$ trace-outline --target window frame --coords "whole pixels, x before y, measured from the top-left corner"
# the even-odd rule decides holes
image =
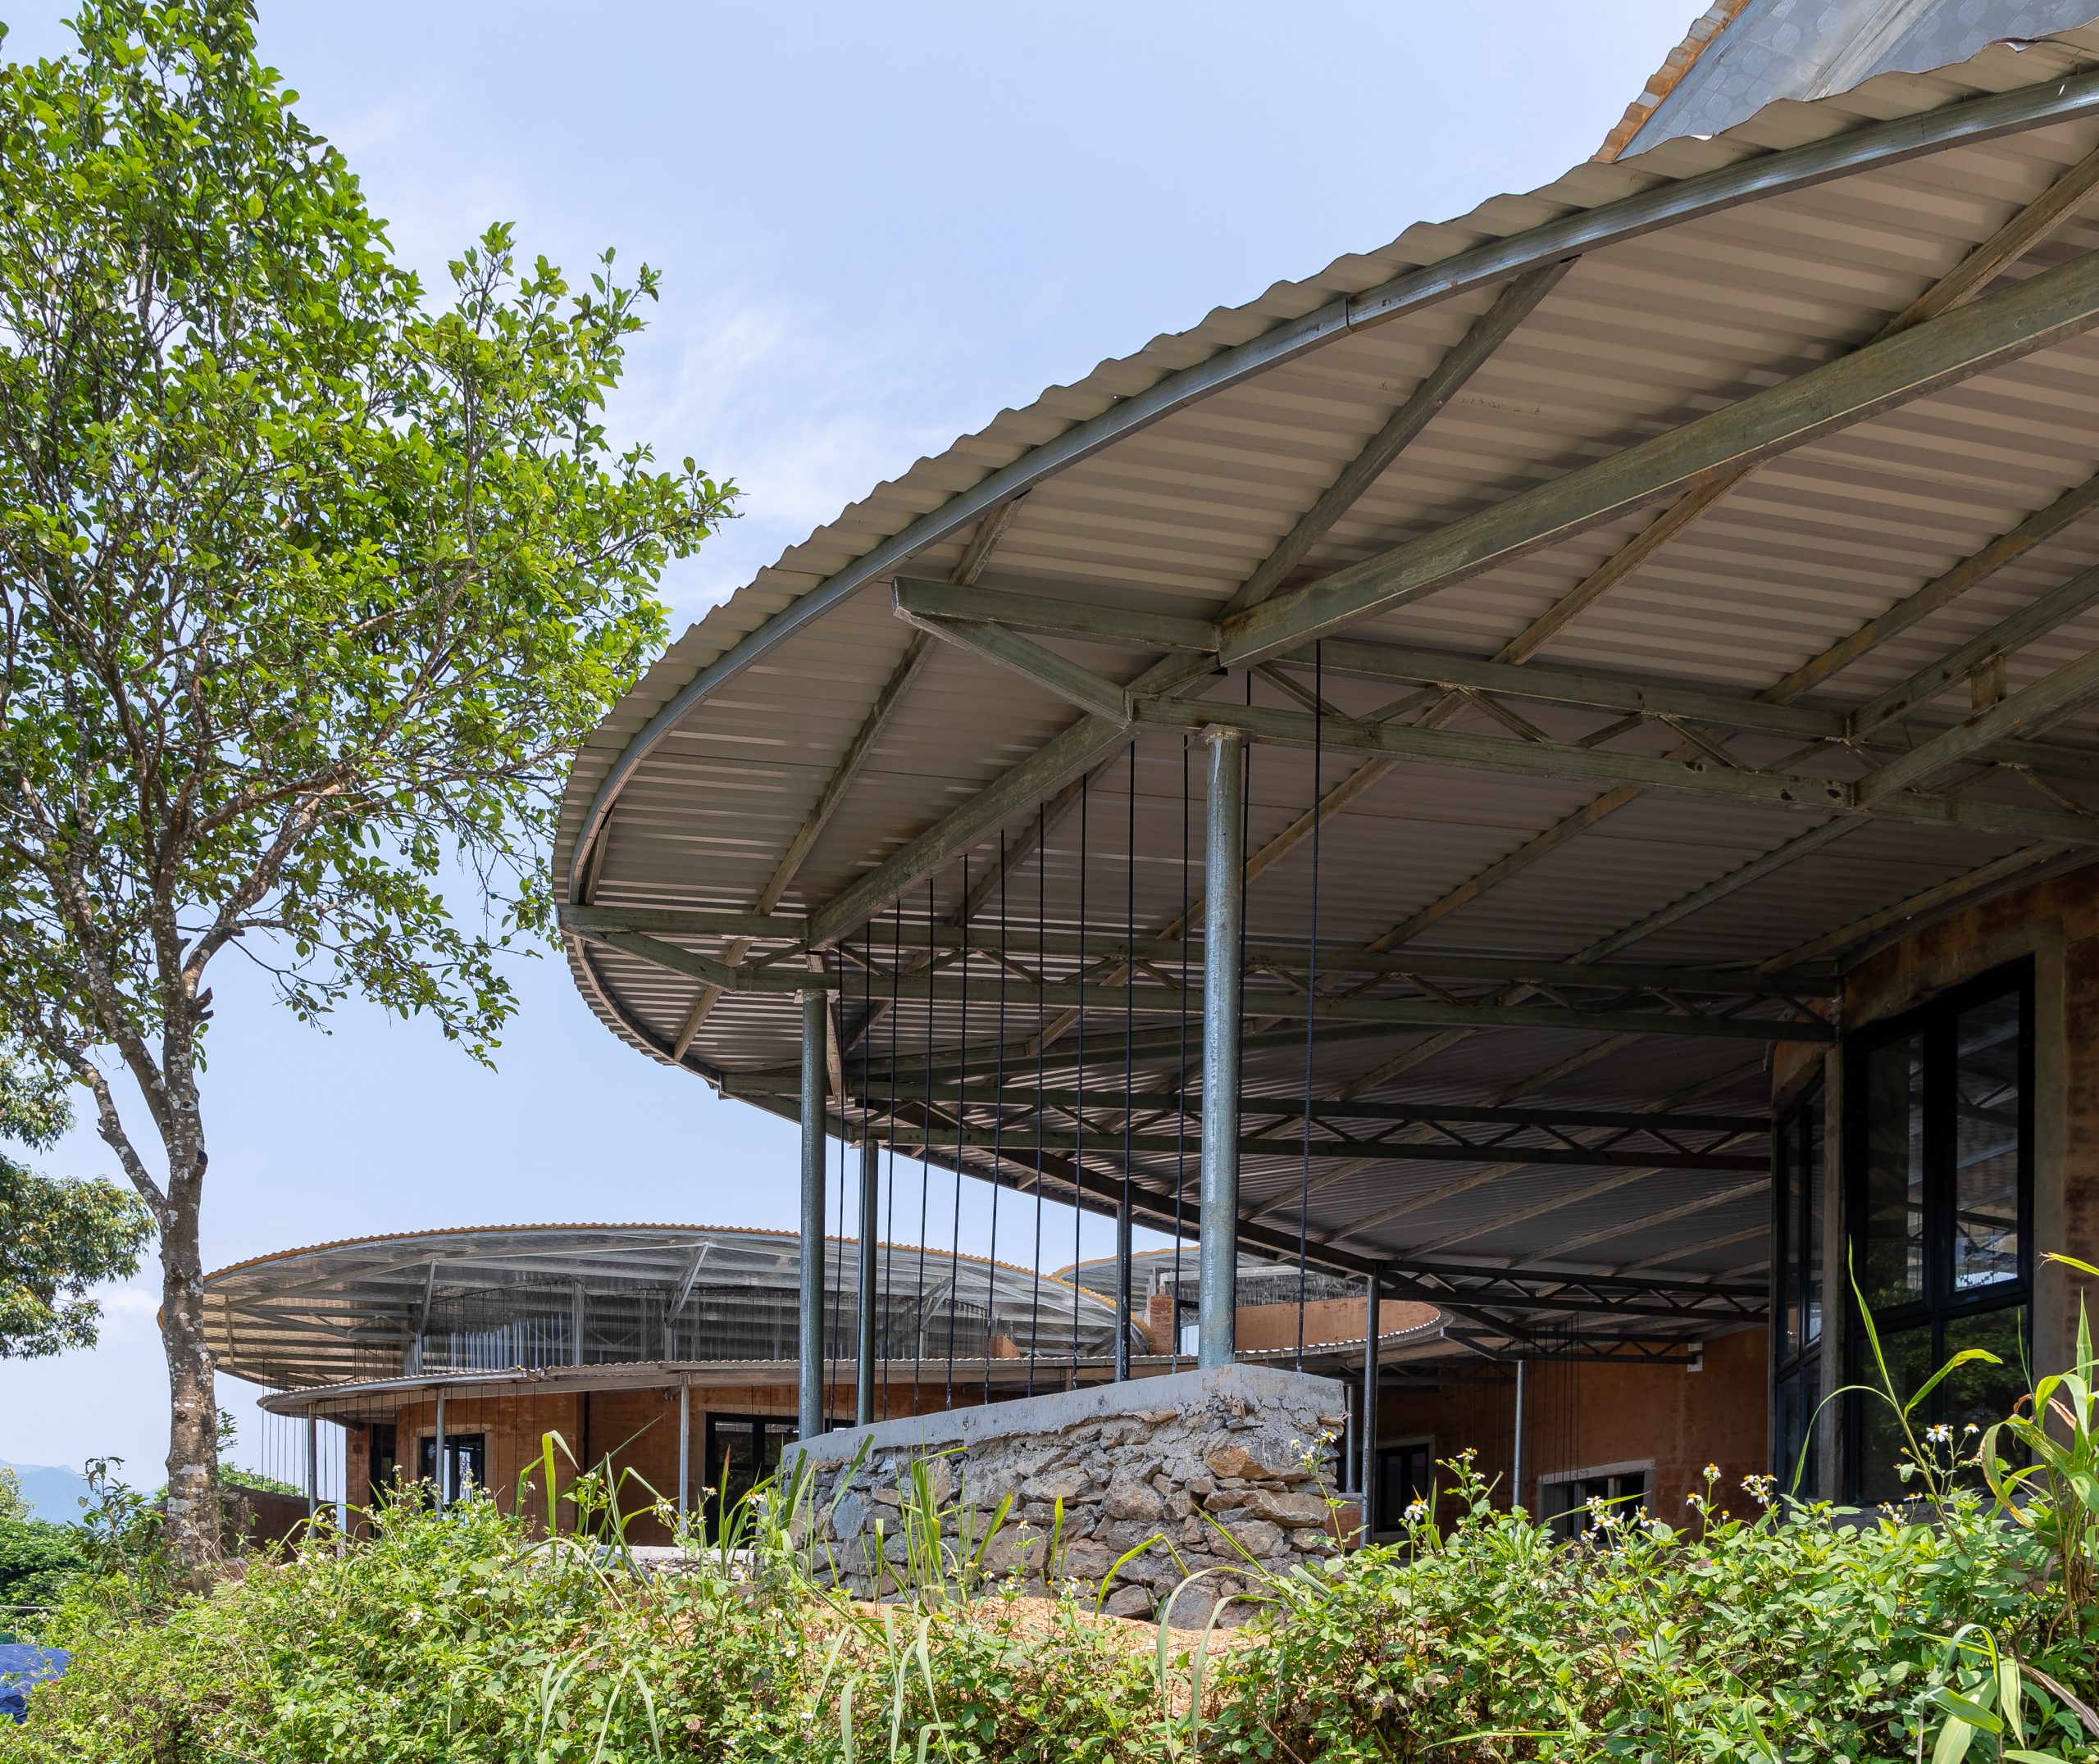
[[[1606,1463],[1540,1475],[1537,1480],[1537,1522],[1562,1543],[1574,1542],[1594,1528],[1582,1524],[1591,1498],[1600,1498],[1611,1504],[1611,1510],[1628,1523],[1643,1506],[1651,1512],[1656,1499],[1655,1461],[1651,1457]],[[1600,1492],[1580,1493],[1591,1484],[1604,1484]],[[1616,1486],[1637,1478],[1637,1489]]]
[[[1811,1499],[1819,1487],[1814,1456],[1801,1456],[1812,1435],[1824,1348],[1830,1334],[1829,1276],[1818,1227],[1825,1226],[1833,1186],[1829,1166],[1830,1131],[1826,1079],[1819,1074],[1799,1090],[1776,1115],[1772,1130],[1773,1203],[1770,1400],[1771,1470],[1782,1488],[1792,1489],[1796,1471],[1801,1471],[1800,1493]],[[1782,1394],[1805,1380],[1814,1398],[1804,1410],[1798,1438],[1784,1434]],[[1787,1301],[1797,1305],[1803,1323],[1796,1335],[1787,1329]],[[1800,1152],[1811,1149],[1816,1166],[1811,1177]],[[1804,1322],[1811,1308],[1816,1319],[1811,1336]],[[1821,1189],[1819,1204],[1811,1192],[1818,1178]]]
[[[2024,1310],[2029,1336],[2034,1286],[2036,987],[2031,956],[2000,966],[1936,994],[1898,1015],[1876,1021],[1846,1038],[1842,1187],[1846,1267],[1844,1366],[1849,1384],[1876,1377],[1851,1274],[1865,1253],[1869,1134],[1867,1062],[1878,1049],[1915,1035],[1921,1043],[1925,1114],[1923,1133],[1923,1296],[1874,1311],[1874,1327],[1883,1339],[1928,1327],[1930,1369],[1945,1364],[1947,1325],[2005,1311]],[[2019,1275],[1962,1293],[1953,1287],[1958,1142],[1954,1079],[1958,1018],[1976,1006],[2015,993],[2019,1000]],[[1843,1405],[1846,1498],[1859,1499],[1865,1412],[1861,1395],[1854,1392]],[[1933,1392],[1920,1423],[1936,1421],[1952,1393],[1946,1382]]]

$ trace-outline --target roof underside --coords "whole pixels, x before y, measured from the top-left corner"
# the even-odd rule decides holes
[[[1391,1266],[1417,1295],[1499,1323],[1559,1309],[1647,1334],[1701,1331],[1761,1302],[1769,1209],[1763,1130],[1773,1046],[1827,1034],[1813,999],[1875,937],[1952,899],[2083,858],[2099,828],[2099,758],[2084,687],[2021,699],[2007,732],[2047,748],[1974,742],[1906,775],[1883,767],[2094,649],[2099,596],[2065,586],[2098,561],[2099,381],[2099,225],[2073,203],[1878,352],[1861,348],[2052,187],[2099,144],[2099,31],[1919,76],[1893,75],[1816,105],[1777,104],[1716,140],[1682,140],[1403,237],[1059,389],[875,491],[693,627],[609,719],[576,768],[558,857],[576,980],[606,1025],[636,1047],[790,1115],[810,945],[831,975],[840,1123],[1021,1189],[1113,1205],[1127,1172],[1140,1218],[1193,1230],[1200,1084],[1200,897],[1205,719],[1251,728],[1243,1242],[1311,1258],[1338,1271]],[[1327,493],[1437,374],[1450,393],[1351,496]],[[960,577],[961,597],[912,598],[922,629],[897,616],[892,584]],[[1793,421],[1745,475],[1724,444]],[[2028,608],[1979,659],[1905,684]],[[1158,685],[1177,641],[1220,655]]]
[[[219,1370],[280,1391],[366,1381],[655,1362],[791,1362],[796,1352],[799,1252],[795,1234],[712,1226],[503,1226],[359,1239],[284,1253],[217,1272],[206,1280],[207,1332]],[[884,1358],[981,1357],[994,1335],[1054,1358],[1111,1353],[1115,1313],[1092,1293],[1009,1265],[885,1243],[876,1248],[877,1325]],[[831,1357],[849,1355],[858,1292],[857,1243],[832,1238],[826,1256]]]

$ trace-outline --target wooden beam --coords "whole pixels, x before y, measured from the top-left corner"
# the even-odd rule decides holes
[[[1869,343],[1878,343],[1937,317],[1977,294],[1987,282],[2057,230],[2091,191],[2099,170],[2099,153],[2080,161],[2011,217],[1875,333]],[[1496,659],[1520,664],[1550,642],[1569,623],[1694,524],[1756,470],[1760,461],[1751,461],[1697,484],[1505,647]]]
[[[2094,649],[1869,773],[1851,787],[1855,802],[1868,806],[1925,784],[1951,766],[1974,757],[1981,748],[2046,724],[2099,698],[2099,651]]]
[[[1640,1153],[1635,1158],[1578,1146],[1496,1149],[1409,1142],[1366,1143],[1314,1139],[1308,1153],[1316,1162],[1341,1158],[1361,1164],[1419,1162],[1458,1164],[1487,1159],[1505,1171],[1535,1166],[1621,1169],[1629,1162],[1655,1169],[1684,1173],[1738,1174],[1766,1168],[1769,1160],[1719,1152]],[[990,1149],[996,1143],[1004,1155],[1015,1161],[1032,1157],[1035,1134],[1026,1126],[1009,1126],[1001,1134],[981,1125],[908,1125],[899,1121],[893,1132],[884,1121],[875,1121],[865,1131],[879,1143],[913,1155],[961,1146],[968,1149]],[[1172,1155],[1180,1148],[1175,1136],[1150,1132],[1125,1135],[1119,1128],[1106,1127],[1078,1134],[1068,1128],[1042,1134],[1044,1148],[1068,1157],[1081,1153],[1118,1156],[1127,1148],[1136,1155]],[[1306,1154],[1304,1141],[1296,1136],[1241,1134],[1237,1145],[1243,1155],[1293,1160]]]
[[[614,803],[644,762],[700,702],[813,619],[974,521],[981,522],[1061,471],[1168,415],[1351,332],[1669,225],[1953,148],[2099,114],[2099,75],[2053,79],[2001,94],[1963,98],[1923,114],[1870,124],[1789,148],[1751,155],[1682,180],[1666,180],[1594,209],[1562,214],[1509,237],[1491,239],[1354,295],[1344,296],[1169,373],[984,475],[782,608],[677,692],[628,742],[591,798],[570,861],[569,893],[581,900]]]
[[[1572,253],[1526,266],[1352,461],[1226,604],[1227,614],[1258,605],[1377,477],[1564,274]],[[916,837],[818,912],[818,940],[832,942],[916,882],[944,866],[1014,813],[1113,748],[1123,720],[1118,706],[1089,703],[1085,716],[973,799]],[[1159,692],[1180,689],[1200,675],[1201,667],[1170,662],[1150,668],[1129,689]],[[976,579],[957,573],[966,586]]]
[[[1763,695],[1778,702],[1792,702],[1941,608],[2099,507],[2099,474],[2064,493],[1974,553],[1971,554],[1783,677]]]
[[[931,648],[926,634],[916,632],[823,785],[815,802],[758,891],[754,903],[754,916],[769,916],[792,882],[823,830],[845,798],[848,789],[872,751],[880,734],[922,668]],[[719,987],[704,982],[672,1043],[673,1059],[681,1062],[721,993]],[[732,967],[741,962],[749,951],[749,939],[733,943],[726,954],[726,964]]]
[[[2099,566],[2082,571],[1860,707],[1849,718],[1852,733],[1861,736],[1924,704],[1989,661],[2003,657],[2083,611],[2099,598]]]
[[[1135,705],[1140,721],[1150,726],[1193,730],[1214,725],[1241,729],[1262,739],[1305,748],[1319,740],[1327,752],[1391,754],[1454,766],[1541,777],[1675,790],[1788,809],[1868,812],[1911,822],[1946,825],[1987,832],[2099,844],[2099,814],[1996,802],[1924,797],[1886,789],[1868,800],[1855,799],[1853,784],[1789,774],[1728,769],[1705,759],[1679,760],[1412,726],[1324,721],[1315,734],[1314,720],[1306,713],[1220,702],[1145,698]],[[2006,721],[1992,712],[1992,732]]]
[[[1288,652],[1372,613],[1387,611],[1448,585],[1605,524],[1670,491],[1766,460],[2079,334],[2099,320],[2099,255],[2088,253],[1619,452],[1454,523],[1223,620],[1218,654],[1226,666],[1247,666]]]
[[[1318,1000],[1318,1016],[1329,1022],[1437,1027],[1456,1025],[1578,1032],[1649,1034],[1773,1042],[1828,1040],[1834,1032],[1819,1019],[1774,1019],[1446,1002],[1440,1000],[1355,998]],[[759,996],[798,997],[817,981],[836,992],[838,976],[789,968],[732,967],[714,957],[636,933],[567,926],[577,934],[655,965],[703,980],[723,991]],[[1041,1003],[1108,1012],[1176,1016],[1200,1014],[1200,990],[1153,984],[1131,988],[1096,983],[1058,981],[1036,986],[1034,995]],[[984,1002],[986,984],[980,979],[972,993],[967,979],[924,972],[899,980],[899,998],[938,1002]],[[1301,993],[1248,993],[1246,1014],[1300,1021],[1314,1006]]]
[[[918,629],[968,650],[1040,688],[1055,693],[1082,711],[1119,725],[1127,721],[1127,694],[1092,670],[1032,639],[1001,625],[985,621],[924,617],[906,615]]]
[[[1268,598],[1463,386],[1479,371],[1572,267],[1571,258],[1529,271],[1510,282],[1489,308],[1443,357],[1293,526],[1244,584],[1238,598],[1244,605],[1257,604]]]
[[[886,857],[810,916],[810,939],[820,944],[833,943],[853,931],[886,903],[982,840],[1006,821],[1034,807],[1040,799],[1115,748],[1125,739],[1122,726],[1110,718],[1089,715],[1081,718],[964,803]]]
[[[1763,1116],[1670,1112],[1383,1102],[1314,1101],[1310,1112],[1315,1120],[1400,1121],[1531,1128],[1556,1133],[1599,1128],[1620,1133],[1743,1136],[1767,1132],[1769,1124]],[[972,1089],[956,1082],[908,1083],[895,1088],[899,1102],[933,1102],[984,1107],[1077,1109],[1083,1101],[1092,1110],[1167,1110],[1195,1119],[1200,1116],[1200,1093],[1138,1092],[1124,1096],[1058,1089],[1039,1091],[1016,1087],[1010,1080],[1004,1089]],[[1242,1098],[1241,1116],[1273,1117],[1263,1132],[1272,1136],[1277,1122],[1302,1120],[1307,1110],[1300,1098],[1264,1096]],[[725,1096],[785,1096],[791,1093],[776,1082],[747,1083],[731,1077],[722,1085]],[[885,1105],[890,1092],[886,1084],[881,1089]]]

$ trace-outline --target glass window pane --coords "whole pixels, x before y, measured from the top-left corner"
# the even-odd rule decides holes
[[[1859,1453],[1856,1475],[1860,1504],[1866,1506],[1902,1499],[1919,1491],[1914,1476],[1905,1483],[1898,1470],[1906,1454],[1906,1438],[1896,1412],[1880,1393],[1883,1381],[1868,1343],[1861,1340],[1859,1381],[1869,1389],[1854,1399],[1860,1404]],[[1881,1346],[1897,1402],[1905,1402],[1936,1367],[1932,1349],[1932,1326],[1927,1324],[1896,1332],[1881,1331]],[[1913,1422],[1921,1434],[1923,1421],[1913,1416]]]
[[[1921,1037],[1913,1035],[1882,1045],[1868,1054],[1865,1064],[1865,1133],[1860,1282],[1868,1305],[1877,1312],[1924,1298],[1923,1062]]]
[[[1781,1489],[1796,1492],[1801,1499],[1814,1499],[1819,1493],[1816,1462],[1810,1453],[1803,1467],[1803,1452],[1819,1399],[1819,1356],[1782,1375],[1775,1390],[1773,1471]],[[1794,1479],[1801,1476],[1796,1489]]]
[[[2020,1278],[2021,1271],[2019,1183],[2022,1166],[2021,996],[2015,991],[1964,1011],[1956,1020],[1954,1083],[1955,1129],[1954,1217],[1951,1228],[1951,1286],[1956,1295]]]
[[[1944,1334],[1948,1357],[1964,1348],[1978,1348],[1994,1354],[2001,1363],[1971,1362],[1951,1375],[1935,1395],[1936,1419],[1949,1424],[1965,1453],[1973,1448],[1974,1439],[1964,1431],[1970,1425],[1979,1430],[2007,1417],[2032,1385],[2028,1372],[2027,1307],[2016,1307],[1980,1315],[1948,1320]]]

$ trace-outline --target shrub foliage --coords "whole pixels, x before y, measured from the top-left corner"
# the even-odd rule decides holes
[[[1241,1630],[1164,1630],[1096,1617],[1083,1589],[1047,1602],[962,1580],[896,1604],[858,1607],[817,1590],[797,1548],[791,1491],[772,1490],[731,1544],[694,1549],[690,1571],[651,1579],[633,1572],[617,1541],[537,1540],[484,1498],[437,1515],[407,1498],[379,1514],[370,1539],[316,1537],[285,1557],[253,1559],[204,1598],[160,1593],[138,1571],[81,1579],[45,1634],[76,1649],[70,1676],[34,1694],[29,1724],[0,1739],[0,1759],[150,1764],[305,1761],[715,1759],[1189,1760],[1915,1760],[1954,1737],[1971,1756],[2092,1757],[2092,1620],[2056,1597],[2060,1566],[2033,1529],[2007,1524],[1980,1493],[1849,1525],[1759,1489],[1672,1527],[1652,1515],[1605,1513],[1578,1544],[1504,1511],[1460,1460],[1444,1529],[1419,1516],[1407,1540],[1272,1583],[1255,1620]],[[599,1477],[568,1489],[590,1508]]]

